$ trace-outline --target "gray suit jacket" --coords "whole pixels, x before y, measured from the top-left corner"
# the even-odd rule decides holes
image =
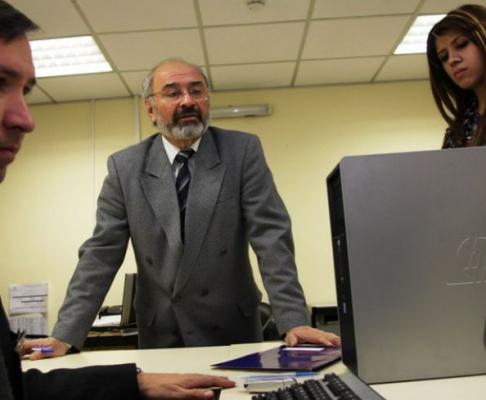
[[[186,212],[185,245],[181,243],[178,205],[173,174],[159,133],[142,142],[114,154],[108,160],[108,173],[98,200],[97,223],[93,236],[79,248],[80,260],[69,286],[53,335],[80,349],[108,290],[123,260],[130,238],[134,249],[138,271],[135,306],[141,347],[199,346],[261,341],[262,335],[258,310],[261,294],[254,281],[248,253],[250,243],[258,258],[260,272],[272,306],[279,332],[283,334],[293,327],[309,323],[304,295],[298,280],[294,259],[290,219],[283,203],[277,192],[271,173],[266,163],[259,139],[254,135],[211,127],[203,136],[198,151],[194,156],[195,168],[191,181]]]

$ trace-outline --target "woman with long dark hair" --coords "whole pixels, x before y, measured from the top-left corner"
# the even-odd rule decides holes
[[[442,20],[435,24],[429,34],[427,44],[427,54],[431,86],[434,98],[441,114],[448,124],[442,148],[450,148],[486,145],[486,120],[484,116],[486,108],[486,8],[478,5],[466,4],[448,13]]]

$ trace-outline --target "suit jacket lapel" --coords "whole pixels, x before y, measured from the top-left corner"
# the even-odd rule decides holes
[[[143,190],[148,202],[152,208],[156,217],[167,237],[168,242],[171,248],[182,251],[182,244],[180,234],[180,222],[179,213],[173,211],[178,209],[178,202],[172,170],[163,145],[162,139],[159,135],[154,141],[148,152],[145,172],[141,177],[141,183]]]
[[[220,156],[210,129],[204,135],[201,141],[196,158],[196,166],[194,176],[191,180],[186,211],[186,219],[185,242],[183,256],[181,266],[175,285],[175,293],[179,291],[185,284],[190,276],[195,265],[202,245],[204,241],[221,188],[226,169],[225,165],[221,163]]]

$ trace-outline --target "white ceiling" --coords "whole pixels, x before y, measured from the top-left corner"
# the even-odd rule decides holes
[[[201,65],[208,74],[213,91],[277,88],[427,79],[426,55],[393,55],[394,50],[418,15],[444,13],[466,2],[455,0],[267,0],[264,9],[256,11],[248,10],[245,0],[7,0],[43,28],[31,39],[91,35],[96,39],[114,72],[38,79],[38,86],[28,99],[30,104],[132,96],[140,94],[142,77],[157,63],[166,58],[179,57]],[[486,5],[486,0],[474,0],[478,4]]]

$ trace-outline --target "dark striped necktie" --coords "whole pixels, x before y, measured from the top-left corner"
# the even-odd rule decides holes
[[[176,155],[175,160],[177,163],[175,173],[176,187],[180,209],[181,234],[182,242],[184,242],[185,220],[185,213],[189,188],[190,180],[190,173],[188,164],[189,160],[195,152],[191,149],[187,150],[182,150]]]

